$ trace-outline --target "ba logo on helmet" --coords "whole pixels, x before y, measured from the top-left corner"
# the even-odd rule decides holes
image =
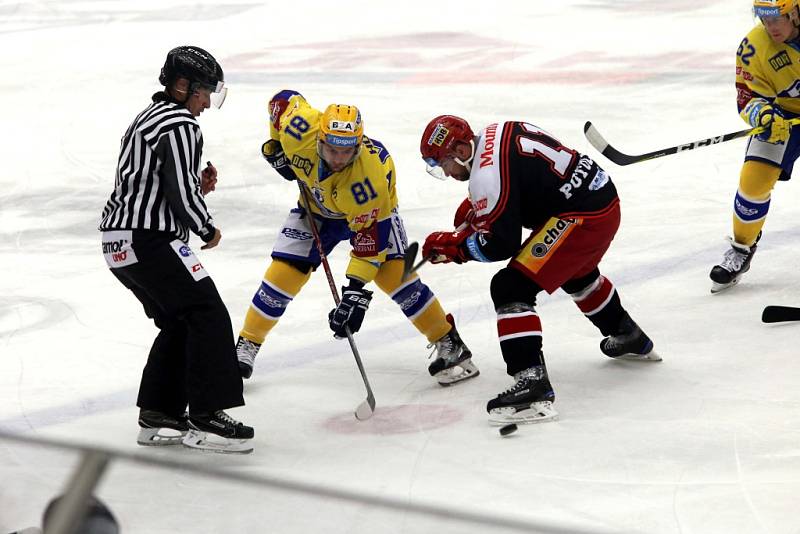
[[[329,129],[332,130],[339,131],[354,132],[356,128],[354,123],[350,121],[331,120],[329,124]]]

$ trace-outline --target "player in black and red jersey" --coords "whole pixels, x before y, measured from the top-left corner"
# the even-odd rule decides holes
[[[624,309],[612,282],[600,274],[598,265],[619,228],[620,218],[619,196],[610,178],[592,159],[565,146],[537,126],[523,122],[492,123],[475,135],[466,120],[445,114],[430,121],[421,138],[421,152],[431,175],[443,179],[448,176],[469,183],[469,198],[463,202],[454,219],[456,230],[430,233],[423,247],[423,256],[433,263],[511,260],[491,281],[491,294],[497,314],[498,335],[508,374],[515,378],[514,386],[490,401],[487,406],[491,422],[504,424],[512,422],[538,422],[554,418],[557,414],[552,405],[555,399],[542,354],[542,325],[535,308],[537,295],[542,289],[550,293],[560,288],[570,294],[581,311],[604,334],[599,349],[611,358],[658,361],[652,342]],[[523,242],[523,228],[531,232]]]

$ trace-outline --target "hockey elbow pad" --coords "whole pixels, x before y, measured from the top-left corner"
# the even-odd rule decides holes
[[[262,145],[262,155],[269,164],[275,170],[285,179],[291,181],[297,180],[279,141],[271,139]]]

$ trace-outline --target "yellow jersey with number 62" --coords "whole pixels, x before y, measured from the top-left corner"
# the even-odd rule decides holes
[[[763,25],[759,24],[751,30],[741,43],[737,51],[736,66],[737,105],[740,112],[752,98],[765,98],[782,109],[800,115],[800,46],[796,44],[775,43],[770,36]]]
[[[389,240],[392,212],[397,206],[397,199],[394,162],[388,152],[380,142],[364,136],[359,154],[352,163],[339,172],[331,172],[318,155],[317,139],[322,113],[313,107],[301,95],[294,95],[281,119],[278,130],[271,128],[271,137],[279,141],[297,178],[304,183],[311,194],[311,211],[327,218],[346,220],[349,228],[353,232],[351,258],[346,275],[368,282],[374,278],[381,263],[385,261]]]

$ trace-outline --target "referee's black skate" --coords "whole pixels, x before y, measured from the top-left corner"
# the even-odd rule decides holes
[[[190,413],[188,423],[190,429],[183,440],[183,444],[188,447],[217,452],[230,453],[252,453],[253,447],[250,441],[254,436],[254,429],[234,419],[222,410],[211,413]]]
[[[443,386],[448,386],[457,382],[478,376],[480,374],[478,369],[471,361],[472,353],[462,340],[455,326],[454,320],[451,314],[447,314],[446,319],[452,326],[451,330],[440,339],[427,347],[435,347],[436,359],[429,365],[428,372]]]
[[[744,274],[749,270],[752,258],[757,248],[757,244],[761,236],[760,231],[754,244],[749,247],[730,239],[731,247],[725,254],[723,260],[720,265],[715,265],[712,269],[709,276],[712,281],[711,293],[717,293],[736,285]]]
[[[503,392],[486,404],[490,423],[501,425],[512,423],[534,423],[543,422],[555,419],[558,413],[553,407],[555,396],[544,365],[529,368],[514,374],[515,384],[511,388]]]
[[[187,432],[189,429],[188,418],[185,414],[179,417],[170,416],[164,413],[153,410],[140,409],[138,421],[140,429],[137,439],[137,444],[145,446],[157,446],[180,445]]]
[[[661,357],[652,350],[654,346],[652,341],[630,317],[626,311],[619,327],[619,333],[605,338],[601,341],[600,346],[601,351],[607,356],[617,359],[651,361],[661,361]]]
[[[244,338],[240,336],[237,341],[236,348],[238,363],[241,376],[246,379],[251,377],[254,367],[254,362],[261,345]]]

